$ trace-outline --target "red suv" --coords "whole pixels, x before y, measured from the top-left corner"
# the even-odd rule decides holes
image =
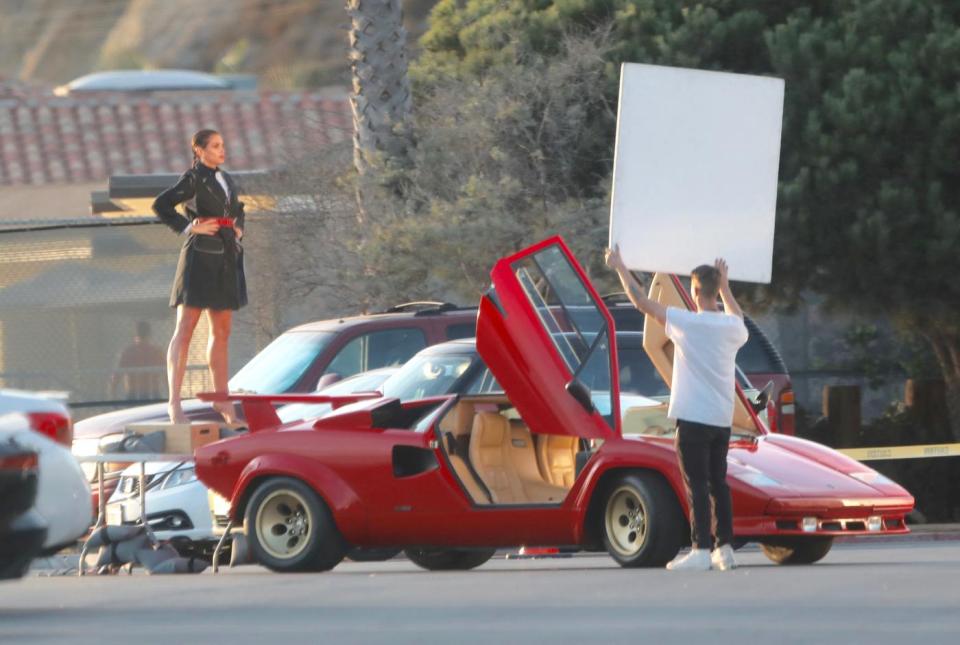
[[[249,361],[229,381],[229,391],[266,394],[310,392],[351,375],[386,366],[402,364],[423,348],[450,340],[475,336],[477,308],[460,308],[449,303],[414,302],[395,306],[381,313],[313,322],[298,326],[283,333]],[[169,420],[165,403],[161,403],[120,410],[99,415],[77,422],[73,429],[75,454],[96,454],[100,439],[107,435],[123,433],[127,425],[138,423],[163,423]],[[195,399],[183,400],[183,410],[191,421],[218,421],[222,418],[208,403]],[[105,490],[108,497],[116,485],[114,481]]]

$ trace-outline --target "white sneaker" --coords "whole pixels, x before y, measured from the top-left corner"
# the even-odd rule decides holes
[[[710,553],[705,549],[693,549],[685,555],[678,555],[676,558],[666,565],[666,569],[676,571],[682,570],[695,571],[707,571],[711,569]]]
[[[725,544],[720,547],[713,550],[711,554],[711,558],[712,568],[721,571],[725,571],[735,569],[737,565],[732,547],[728,544]]]

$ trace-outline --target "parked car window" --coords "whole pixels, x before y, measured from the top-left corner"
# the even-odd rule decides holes
[[[377,368],[403,364],[427,345],[425,336],[421,330],[413,328],[404,328],[371,332],[357,337],[347,343],[330,363],[323,374],[337,374],[342,378]]]
[[[753,320],[745,317],[745,323],[750,333],[747,342],[739,351],[736,359],[739,366],[748,374],[763,374],[786,373],[787,369],[777,350]]]
[[[446,334],[447,340],[456,340],[466,338],[473,338],[476,334],[476,323],[460,323],[447,326]]]
[[[473,356],[466,354],[428,354],[415,357],[405,364],[400,370],[385,381],[381,388],[384,396],[398,398],[404,401],[416,400],[432,396],[444,395],[450,392],[457,380],[464,376],[473,361]]]
[[[377,390],[396,368],[392,368],[358,374],[340,381],[328,387],[322,388],[320,392],[327,395],[343,395]],[[292,403],[279,407],[276,413],[283,424],[298,420],[325,416],[333,407],[328,403]]]
[[[229,382],[229,388],[233,393],[241,391],[268,394],[287,392],[296,384],[334,337],[332,332],[287,332],[278,337],[246,364]]]
[[[480,394],[503,393],[503,388],[499,384],[489,369],[485,367],[473,380],[466,389],[466,394]]]

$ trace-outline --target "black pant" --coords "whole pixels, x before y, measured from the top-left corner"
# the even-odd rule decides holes
[[[676,447],[681,471],[691,512],[691,541],[696,548],[709,549],[730,543],[732,539],[732,508],[730,491],[726,482],[727,456],[731,431],[729,427],[720,427],[681,420],[677,421]],[[715,524],[711,522],[711,499],[713,508],[713,517]],[[711,535],[717,536],[714,545]]]

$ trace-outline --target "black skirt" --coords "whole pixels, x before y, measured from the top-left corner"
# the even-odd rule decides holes
[[[181,248],[170,300],[170,307],[182,305],[204,309],[223,310],[237,310],[247,304],[247,293],[243,262],[243,250],[232,228],[223,227],[215,236],[190,234]]]

